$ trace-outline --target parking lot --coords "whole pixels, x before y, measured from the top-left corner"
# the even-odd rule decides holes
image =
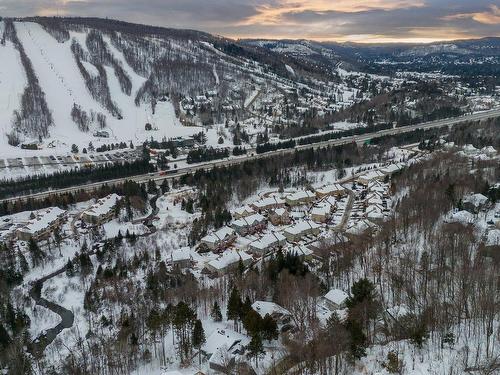
[[[31,156],[12,158],[6,158],[0,159],[0,179],[28,176],[33,174],[44,173],[50,174],[58,171],[69,170],[77,168],[96,166],[108,163],[119,163],[127,161],[132,161],[140,157],[140,152],[137,150],[119,150],[121,151],[93,154],[84,154],[74,155],[70,154],[62,155],[36,156]]]

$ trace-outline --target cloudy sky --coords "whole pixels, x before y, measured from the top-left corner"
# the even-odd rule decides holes
[[[140,23],[171,27],[196,29],[235,38],[284,38],[368,42],[422,42],[491,36],[500,36],[500,0],[290,0],[0,0],[0,15],[8,16],[51,15],[92,16],[107,17]]]

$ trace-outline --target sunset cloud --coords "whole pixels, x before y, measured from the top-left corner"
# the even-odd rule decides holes
[[[490,5],[490,11],[467,13],[456,14],[443,17],[443,19],[448,21],[452,20],[471,19],[477,22],[488,25],[500,25],[500,7],[495,5]]]
[[[376,10],[381,10],[388,11],[396,9],[420,7],[424,6],[424,2],[419,0],[340,0],[336,1],[328,0],[311,0],[307,1],[289,0],[279,0],[276,4],[264,4],[256,7],[256,14],[239,23],[242,25],[255,25],[253,24],[268,25],[278,24],[285,21],[288,15],[292,15],[306,12],[312,13],[324,14],[329,12],[350,13],[364,12]]]
[[[492,0],[271,0],[57,0],[0,0],[1,15],[14,17],[38,15],[97,16],[168,27],[196,29],[234,38],[275,38],[368,42],[428,42],[443,40],[500,36],[500,6],[492,4]]]

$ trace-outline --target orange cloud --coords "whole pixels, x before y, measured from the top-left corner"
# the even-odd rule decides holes
[[[258,25],[272,25],[283,24],[285,18],[287,14],[296,14],[304,12],[312,12],[321,13],[330,12],[353,13],[374,10],[392,10],[405,8],[422,7],[425,5],[424,0],[310,0],[306,1],[292,0],[278,0],[278,5],[261,5],[256,8],[257,14],[249,17],[238,24],[239,26]],[[294,24],[289,21],[288,24]]]
[[[493,5],[490,6],[491,12],[481,12],[469,13],[457,14],[444,17],[443,19],[448,21],[453,20],[468,19],[472,19],[477,22],[488,25],[495,25],[500,24],[500,7]]]

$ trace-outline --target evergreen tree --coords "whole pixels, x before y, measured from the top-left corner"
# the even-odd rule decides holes
[[[192,333],[192,343],[193,347],[197,349],[199,353],[199,362],[201,365],[201,346],[206,342],[206,338],[204,330],[202,323],[199,319],[197,319],[194,324],[193,330]]]
[[[249,358],[255,358],[256,367],[258,367],[258,357],[262,354],[264,353],[263,345],[262,340],[259,334],[257,334],[253,336],[250,342],[247,346],[248,354],[247,354]]]
[[[240,317],[240,313],[242,304],[241,298],[238,289],[235,287],[233,287],[230,293],[227,309],[227,319],[229,320],[233,320],[234,322],[234,326],[237,327],[237,322]]]
[[[222,320],[222,314],[220,308],[220,307],[217,301],[215,301],[212,308],[211,312],[211,316],[214,321],[217,322],[221,322]]]
[[[34,239],[35,238],[30,238],[28,242],[28,250],[30,253],[32,258],[32,262],[34,267],[38,266],[45,256],[45,254],[39,247],[37,243]]]
[[[269,341],[277,339],[279,334],[278,329],[278,327],[276,321],[268,314],[266,314],[263,319],[261,325],[262,335],[264,339]]]
[[[260,335],[260,334],[262,327],[262,319],[258,313],[254,310],[251,307],[250,309],[242,319],[244,328],[246,329],[248,334],[253,337],[253,336]]]

